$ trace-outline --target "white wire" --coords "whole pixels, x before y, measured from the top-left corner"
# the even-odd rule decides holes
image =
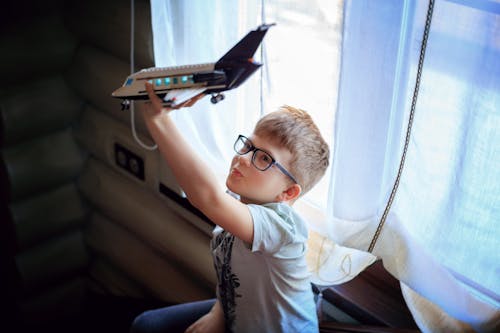
[[[130,26],[131,24],[130,39],[130,69],[131,75],[135,70],[135,66],[134,64],[135,60],[134,56],[135,46],[135,11],[134,0],[131,0],[131,19]],[[135,124],[134,108],[135,104],[133,99],[130,104],[131,126],[132,133],[133,137],[138,144],[143,148],[147,150],[156,150],[158,146],[155,143],[153,146],[149,146],[141,141],[138,136],[136,131]]]

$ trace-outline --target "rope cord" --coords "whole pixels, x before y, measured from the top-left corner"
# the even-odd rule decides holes
[[[265,54],[264,49],[264,43],[263,41],[260,50],[260,61],[265,64],[264,67],[260,70],[259,91],[259,96],[260,116],[262,117],[264,114],[264,101],[263,97],[264,93],[264,89],[263,85],[264,79],[264,71],[265,67],[267,69],[267,61],[264,61]],[[261,0],[261,24],[265,23],[266,21],[265,5],[265,0]]]
[[[417,72],[410,113],[407,127],[404,147],[398,170],[397,176],[386,206],[378,226],[372,239],[367,252],[372,252],[386,220],[396,194],[399,185],[405,162],[410,139],[411,129],[412,128],[415,111],[417,101],[421,78],[427,43],[431,23],[434,4],[434,0],[429,0],[423,37],[421,46]]]
[[[130,73],[133,74],[135,70],[135,59],[134,55],[135,51],[135,5],[134,0],[131,0],[131,9],[130,28],[131,26],[130,35]],[[134,109],[135,104],[134,101],[131,101],[130,108],[130,112],[131,128],[133,137],[138,144],[143,148],[147,150],[156,150],[158,145],[149,146],[142,142],[138,136],[136,131],[135,124],[135,118],[134,114],[135,108]]]

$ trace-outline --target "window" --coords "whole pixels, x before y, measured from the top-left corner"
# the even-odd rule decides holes
[[[338,83],[340,64],[340,51],[342,31],[343,1],[296,1],[266,0],[264,3],[264,22],[269,23],[277,23],[266,37],[264,52],[264,69],[262,76],[262,94],[263,108],[265,112],[274,110],[281,105],[286,104],[303,109],[310,113],[325,139],[333,151],[333,138],[334,120],[337,101]],[[312,207],[326,215],[330,174],[329,168],[321,181],[308,193],[301,200],[303,213],[307,213]],[[309,219],[312,227],[320,228],[317,217]],[[308,204],[310,209],[305,210],[304,203]]]

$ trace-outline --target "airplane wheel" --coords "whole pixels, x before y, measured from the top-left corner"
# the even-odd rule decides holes
[[[129,110],[131,102],[128,100],[123,100],[121,104],[121,108],[122,112],[124,110]]]
[[[226,97],[222,94],[218,94],[216,95],[212,95],[211,99],[210,99],[213,104],[216,104],[224,99]]]

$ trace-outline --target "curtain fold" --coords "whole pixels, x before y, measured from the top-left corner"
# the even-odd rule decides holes
[[[387,270],[414,291],[457,320],[464,322],[479,331],[491,331],[499,325],[500,257],[499,247],[500,185],[500,58],[498,38],[500,32],[499,3],[490,1],[436,1],[411,139],[399,190],[373,253],[382,259]],[[366,251],[382,213],[397,173],[409,113],[428,2],[406,1],[347,1],[345,10],[341,78],[336,124],[335,155],[333,167],[330,217],[327,235],[340,244]],[[440,331],[440,324],[429,318],[418,321],[422,331]],[[421,315],[417,307],[409,304],[414,313]]]

